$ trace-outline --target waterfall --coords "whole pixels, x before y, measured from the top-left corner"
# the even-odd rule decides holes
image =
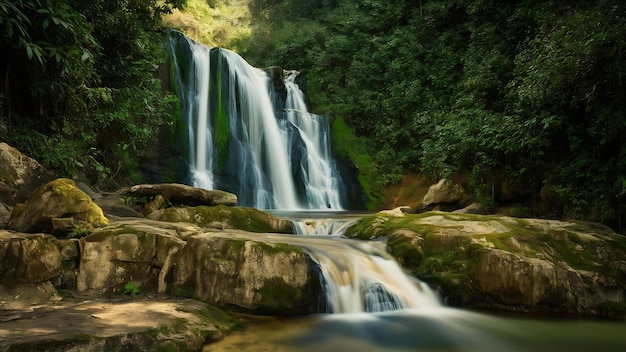
[[[330,239],[330,246],[321,245],[321,239],[315,238],[316,245],[308,247],[311,256],[320,266],[325,282],[326,295],[329,312],[336,313],[349,313],[378,312],[408,309],[428,309],[441,307],[439,297],[427,285],[407,275],[392,257],[387,254],[380,242],[367,242],[345,239]]]
[[[182,33],[171,31],[169,38],[169,50],[176,73],[176,92],[180,98],[182,115],[188,128],[190,185],[211,189],[221,189],[237,194],[239,205],[276,210],[334,211],[345,209],[341,190],[345,187],[331,152],[329,123],[326,117],[309,112],[301,85],[299,72],[275,67],[263,70],[253,67],[232,51],[220,48],[209,48],[186,37]],[[300,233],[312,236],[279,236],[276,241],[300,244],[319,266],[324,277],[327,306],[334,313],[372,312],[429,307],[438,304],[436,297],[426,286],[411,279],[386,252],[375,244],[340,238],[344,232],[356,219],[334,220],[313,219],[295,222]]]
[[[253,67],[234,52],[221,48],[209,48],[175,31],[170,31],[169,47],[177,79],[177,92],[180,98],[182,114],[188,126],[190,184],[197,187],[225,190],[237,194],[239,205],[265,209],[296,210],[343,210],[344,204],[341,194],[342,182],[330,149],[330,126],[326,117],[310,113],[305,102],[305,96],[297,83],[299,73],[274,67],[264,70]]]
[[[378,241],[365,241],[350,239],[343,236],[345,229],[355,223],[360,215],[344,215],[338,218],[327,218],[322,213],[318,219],[312,216],[302,217],[303,213],[291,218],[299,232],[295,236],[277,235],[268,235],[264,238],[276,243],[281,242],[296,245],[304,249],[319,267],[326,297],[324,306],[329,313],[372,313],[385,311],[441,308],[439,296],[424,283],[408,275],[385,249],[385,243]]]

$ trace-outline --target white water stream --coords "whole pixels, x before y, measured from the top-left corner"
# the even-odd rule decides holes
[[[177,32],[172,32],[169,44],[178,78],[177,83],[183,114],[188,126],[190,184],[197,187],[223,190],[238,194],[238,205],[267,209],[292,210],[343,210],[342,181],[332,156],[330,145],[330,126],[327,118],[308,111],[304,95],[297,82],[298,71],[274,71],[255,68],[234,52],[221,48],[209,48]]]

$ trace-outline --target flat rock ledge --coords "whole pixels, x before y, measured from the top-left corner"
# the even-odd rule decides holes
[[[601,224],[566,221],[450,213],[433,211],[415,215],[388,211],[365,217],[346,231],[346,236],[367,240],[379,238],[386,240],[388,251],[411,273],[429,284],[441,294],[447,304],[461,307],[495,309],[506,311],[548,313],[599,316],[617,319],[626,319],[626,237],[618,234]]]
[[[66,299],[55,305],[33,306],[25,309],[0,311],[0,351],[84,351],[88,352],[133,351],[201,351],[205,344],[219,340],[223,337],[223,333],[233,329],[235,322],[224,313],[204,303],[187,299],[179,299],[156,296],[150,297],[104,298],[93,300]]]
[[[220,205],[233,206],[237,204],[237,196],[231,193],[219,190],[207,190],[182,184],[171,183],[169,184],[144,184],[132,186],[127,194],[134,197],[152,197],[161,196],[165,201],[169,201],[173,204],[192,206],[205,205],[209,206]]]

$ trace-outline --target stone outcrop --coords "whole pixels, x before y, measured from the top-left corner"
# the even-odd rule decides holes
[[[156,292],[161,278],[161,285],[165,285],[162,270],[166,263],[171,262],[172,258],[185,243],[178,235],[177,229],[167,228],[161,228],[149,223],[132,223],[126,222],[99,229],[80,240],[81,253],[77,281],[77,290],[82,291],[93,291],[98,294],[113,293],[124,293],[125,285],[129,283],[141,290]]]
[[[93,352],[116,351],[201,351],[206,344],[219,340],[229,331],[235,327],[236,321],[226,313],[201,302],[184,299],[160,298],[136,298],[130,299],[97,299],[89,301],[66,300],[56,303],[54,307],[34,307],[27,310],[12,311],[10,316],[3,315],[0,319],[2,326],[2,339],[0,339],[0,351],[86,351]]]
[[[404,217],[393,217],[383,213],[365,218],[346,231],[346,235],[367,239],[387,237],[388,251],[416,275],[437,288],[448,302],[453,305],[530,312],[548,312],[624,316],[626,304],[626,238],[601,225],[536,219],[521,219],[498,216],[468,215],[438,212],[429,212],[416,215],[408,214]]]
[[[163,209],[150,213],[147,217],[154,220],[173,222],[187,222],[204,228],[223,229],[238,229],[253,232],[294,233],[294,224],[290,221],[276,217],[269,213],[254,208],[238,207],[229,207],[221,205],[220,206],[174,207]]]
[[[126,195],[139,198],[151,198],[159,196],[163,198],[164,202],[168,202],[174,205],[199,206],[200,205],[212,206],[219,205],[234,206],[237,202],[237,196],[231,193],[219,190],[208,190],[174,183],[168,184],[145,184],[132,186]]]
[[[38,187],[52,179],[52,177],[43,166],[33,159],[23,154],[18,150],[1,141],[0,144],[0,200],[10,205],[14,205],[16,203],[25,201],[30,193]]]
[[[409,198],[405,195],[406,204],[410,209],[406,212],[413,213],[421,213],[427,211],[437,210],[452,211],[460,209],[470,205],[473,197],[462,184],[466,184],[464,177],[456,176],[453,180],[445,179],[441,179],[436,183],[428,185],[427,180],[420,177],[417,179],[420,180],[413,191],[418,198]],[[393,203],[393,207],[397,207],[398,204]],[[403,187],[401,185],[396,187]]]
[[[89,196],[77,187],[73,180],[61,178],[50,182],[35,190],[28,200],[22,204],[17,204],[13,209],[8,224],[8,228],[22,232],[44,232],[51,233],[58,232],[64,234],[73,230],[80,231],[106,225],[109,221],[104,215],[101,208],[97,206]]]
[[[47,234],[21,234],[8,231],[0,231],[0,282],[15,283],[37,283],[47,281],[60,276],[62,272],[62,258],[61,251],[55,237]]]
[[[444,203],[454,203],[459,202],[467,196],[465,191],[463,187],[449,180],[441,179],[439,182],[429,187],[427,192],[422,201],[422,203],[426,206],[433,204]]]
[[[323,295],[318,266],[299,247],[279,242],[267,235],[232,230],[210,232],[192,224],[162,222],[146,219],[127,219],[96,229],[89,235],[80,239],[60,239],[44,234],[21,234],[9,231],[0,231],[0,307],[4,309],[20,307],[20,301],[11,299],[23,295],[33,302],[48,303],[60,300],[55,288],[74,290],[85,297],[98,297],[111,294],[123,294],[130,286],[142,293],[163,293],[196,298],[215,305],[232,307],[249,312],[282,315],[318,313],[318,303]]]
[[[219,235],[209,233],[191,237],[176,260],[171,291],[194,296],[217,306],[233,306],[253,312],[280,315],[319,313],[318,301],[323,295],[318,270],[309,257],[298,247],[282,243],[274,244],[243,238],[229,238]]]

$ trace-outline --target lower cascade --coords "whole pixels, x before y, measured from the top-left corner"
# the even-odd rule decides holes
[[[332,313],[350,313],[379,312],[406,309],[427,309],[441,306],[437,296],[428,286],[406,275],[395,261],[391,258],[380,248],[375,248],[377,244],[370,244],[354,243],[350,240],[345,239],[333,245],[334,249],[316,247],[312,250],[311,257],[319,264],[325,279],[328,311]]]
[[[176,73],[178,94],[183,116],[188,125],[190,184],[197,187],[224,190],[237,194],[239,205],[265,209],[294,210],[342,210],[345,206],[341,191],[343,182],[331,153],[330,144],[330,126],[326,117],[310,113],[305,102],[305,96],[299,84],[299,73],[274,67],[264,70],[252,67],[234,52],[221,48],[209,48],[173,30],[170,34],[169,48]]]
[[[346,228],[357,220],[351,219],[307,219],[294,220],[297,229],[301,229],[298,236],[289,239],[306,248],[311,257],[320,267],[325,286],[327,313],[370,313],[408,309],[427,309],[441,307],[439,296],[425,284],[407,275],[393,258],[385,250],[383,242],[367,242],[349,239],[342,236]]]

